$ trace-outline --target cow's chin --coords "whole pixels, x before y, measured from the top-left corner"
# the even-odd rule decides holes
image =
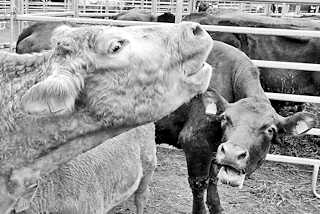
[[[202,73],[206,71],[207,70],[211,70],[211,66],[208,63],[204,62],[202,64],[195,69],[195,68],[190,67],[185,69],[184,72],[187,76],[187,77],[191,77],[200,73]]]
[[[208,63],[204,62],[200,67],[196,69],[191,72],[184,72],[188,75],[185,76],[188,77],[184,80],[188,83],[190,83],[194,85],[198,85],[202,87],[201,91],[202,93],[206,91],[209,85],[211,79],[212,71],[212,67]]]
[[[219,182],[229,185],[233,187],[239,187],[240,189],[243,187],[244,179],[245,181],[245,176],[246,174],[233,168],[225,165],[221,167],[217,177],[218,177]]]

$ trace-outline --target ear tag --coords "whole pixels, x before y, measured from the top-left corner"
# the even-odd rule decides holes
[[[306,122],[302,121],[298,121],[296,126],[296,130],[297,134],[301,134],[307,131],[308,129],[309,131],[309,128]]]
[[[213,115],[217,114],[217,107],[215,103],[211,103],[213,104],[209,104],[206,108],[205,113],[210,115],[211,113],[212,115],[215,114]]]

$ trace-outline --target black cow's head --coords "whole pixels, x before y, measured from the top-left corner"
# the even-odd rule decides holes
[[[157,22],[175,23],[173,22],[175,22],[175,15],[173,15],[173,14],[169,12],[166,12],[162,14],[157,17]]]
[[[298,135],[304,133],[316,125],[314,117],[311,113],[300,112],[288,117],[283,117],[277,114],[266,98],[256,97],[251,97],[242,99],[234,103],[229,103],[215,91],[207,91],[202,98],[206,107],[206,113],[215,115],[220,122],[223,133],[221,143],[217,150],[216,157],[217,163],[222,166],[219,172],[218,177],[221,182],[234,186],[238,186],[242,187],[245,176],[250,174],[259,167],[265,158],[272,142],[276,141],[278,134],[284,133],[291,135]]]

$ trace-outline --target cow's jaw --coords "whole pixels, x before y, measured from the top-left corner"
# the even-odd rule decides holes
[[[206,71],[207,70],[211,70],[211,66],[208,63],[204,62],[198,67],[198,68],[190,70],[189,72],[188,69],[184,69],[184,72],[187,77],[191,77],[200,73],[202,73]]]
[[[187,73],[185,70],[186,77],[185,81],[189,84],[198,85],[202,85],[201,93],[202,91],[202,93],[206,91],[209,86],[212,74],[212,68],[208,63],[204,62],[205,63],[202,63],[200,67],[196,69],[192,72]],[[206,82],[203,81],[206,80]]]
[[[220,170],[217,176],[219,181],[221,183],[229,185],[233,187],[239,187],[240,189],[244,186],[243,185],[245,179],[245,175],[244,171],[241,171],[227,165],[223,165],[220,169]]]

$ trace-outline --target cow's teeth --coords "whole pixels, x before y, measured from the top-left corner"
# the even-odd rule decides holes
[[[245,177],[245,174],[241,173],[241,172],[227,166],[222,166],[217,176],[218,178],[218,182],[229,185],[234,187],[238,187],[241,189],[243,186],[244,181]]]
[[[242,189],[243,187],[244,182],[245,178],[245,174],[240,175],[241,177],[241,181],[239,187],[239,189]]]

